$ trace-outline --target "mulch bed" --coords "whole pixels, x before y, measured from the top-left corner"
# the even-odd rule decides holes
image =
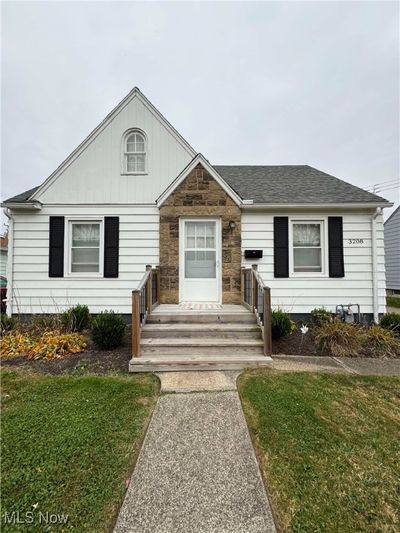
[[[318,351],[312,335],[310,331],[304,335],[297,329],[295,332],[279,339],[273,340],[272,349],[273,354],[299,355],[306,356],[321,355]]]
[[[126,342],[123,346],[113,350],[99,350],[89,344],[85,351],[80,353],[67,355],[61,359],[47,360],[31,360],[21,356],[4,360],[2,361],[2,365],[9,367],[22,367],[43,373],[47,373],[52,375],[69,374],[94,374],[103,375],[115,372],[121,372],[128,373],[128,365],[131,358],[131,348],[130,343]]]

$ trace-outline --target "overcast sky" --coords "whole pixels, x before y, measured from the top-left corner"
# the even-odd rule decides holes
[[[2,199],[40,184],[104,117],[134,86],[138,86],[194,148],[216,164],[308,164],[362,187],[399,177],[399,4],[395,2],[206,2],[180,3],[91,2],[2,2]],[[399,189],[384,193],[389,200],[399,203]]]

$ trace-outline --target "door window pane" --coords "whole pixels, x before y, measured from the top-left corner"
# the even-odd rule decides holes
[[[205,237],[203,236],[199,236],[198,234],[196,242],[196,248],[205,248]]]
[[[216,251],[203,251],[185,251],[185,278],[216,278]]]
[[[213,237],[206,237],[206,248],[215,248],[215,238]]]

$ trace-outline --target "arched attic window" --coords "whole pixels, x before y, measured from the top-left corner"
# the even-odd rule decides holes
[[[124,146],[124,172],[130,174],[141,174],[146,172],[146,140],[145,135],[141,132],[136,130],[132,130],[125,134],[123,146]]]

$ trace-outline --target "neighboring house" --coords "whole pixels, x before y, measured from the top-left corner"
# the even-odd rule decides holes
[[[7,200],[3,204],[10,219],[9,313],[53,313],[77,303],[87,304],[93,313],[109,309],[131,316],[131,292],[142,278],[146,265],[160,265],[161,303],[206,302],[241,304],[241,266],[257,264],[260,275],[271,288],[272,305],[282,307],[298,318],[308,314],[313,308],[323,306],[334,311],[337,304],[359,303],[363,314],[371,318],[385,312],[385,279],[382,208],[392,205],[385,200],[307,165],[258,166],[214,165],[194,150],[136,87],[122,101],[43,184]]]
[[[6,277],[7,266],[8,248],[8,235],[3,235],[5,236],[0,236],[0,276]]]
[[[385,261],[386,273],[386,285],[387,289],[390,294],[400,294],[400,205],[391,215],[384,224]]]

